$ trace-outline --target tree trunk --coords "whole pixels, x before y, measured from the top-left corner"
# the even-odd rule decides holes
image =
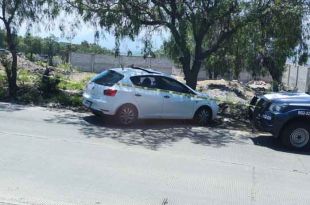
[[[34,61],[33,58],[33,52],[31,52],[30,55],[30,61]]]
[[[190,65],[186,68],[187,70],[187,72],[185,72],[184,66],[183,64],[183,69],[185,76],[186,84],[190,87],[195,90],[197,86],[198,77],[199,71],[201,67],[201,61],[199,60],[194,60],[194,62],[190,70]]]
[[[11,52],[12,56],[12,61],[11,72],[11,76],[9,80],[8,78],[9,90],[9,94],[11,98],[15,98],[17,93],[17,81],[16,83],[17,77],[17,53],[18,52],[15,51]]]
[[[264,57],[263,60],[263,64],[268,70],[274,82],[275,80],[277,83],[281,83],[282,74],[281,70],[279,70],[276,66],[275,62],[274,61],[271,57]]]
[[[53,66],[53,56],[49,56],[48,58],[48,62],[49,66]]]
[[[7,72],[6,70],[8,83],[9,89],[9,94],[10,98],[14,99],[16,97],[17,91],[17,85],[16,81],[17,77],[17,53],[15,41],[14,36],[12,33],[10,25],[7,23],[5,23],[5,25],[7,36],[7,43],[12,56],[12,61],[11,68],[8,68]]]
[[[211,68],[206,68],[206,71],[207,69],[209,79],[212,80],[213,79],[213,75],[212,70]]]

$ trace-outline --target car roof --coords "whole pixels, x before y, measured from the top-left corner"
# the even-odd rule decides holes
[[[163,76],[168,76],[170,75],[160,72],[150,69],[136,67],[130,68],[132,67],[126,67],[124,68],[114,68],[110,69],[127,76],[131,76],[146,75]]]

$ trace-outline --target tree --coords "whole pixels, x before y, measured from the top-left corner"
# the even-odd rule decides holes
[[[0,0],[0,19],[3,23],[5,28],[6,36],[6,41],[7,45],[12,57],[12,61],[11,66],[7,66],[6,69],[7,81],[8,79],[9,93],[10,97],[14,98],[16,96],[17,88],[16,80],[17,76],[17,47],[18,43],[17,38],[17,30],[20,25],[28,21],[35,22],[40,19],[40,14],[45,14],[50,17],[54,17],[59,13],[59,8],[56,1],[50,0]]]
[[[57,38],[53,35],[52,35],[49,37],[44,39],[43,50],[44,53],[47,54],[48,58],[48,62],[49,66],[53,66],[53,59],[56,54],[59,53],[59,46],[60,48],[58,41],[57,43]]]
[[[24,39],[23,40],[26,48],[25,48],[24,52],[27,54],[29,54],[28,58],[32,61],[34,60],[33,58],[33,54],[41,54],[42,47],[41,40],[41,39],[37,37],[33,37],[30,32],[27,32]]]
[[[5,40],[5,31],[0,28],[0,48],[5,48],[6,47]]]
[[[265,67],[271,75],[274,81],[281,84],[282,78],[282,74],[284,70],[284,66],[288,58],[294,55],[294,51],[297,46],[304,44],[304,39],[302,39],[303,32],[302,27],[303,29],[304,6],[303,1],[294,0],[296,1],[282,2],[276,2],[272,8],[267,12],[265,17],[259,20],[260,32],[260,44],[261,48],[258,57],[260,61],[261,66]]]
[[[99,24],[109,29],[113,29],[122,35],[134,36],[142,29],[146,27],[160,28],[164,28],[169,30],[174,40],[179,52],[179,60],[182,66],[186,82],[191,88],[196,88],[197,82],[197,77],[203,61],[219,49],[226,40],[241,27],[248,22],[261,16],[269,6],[271,0],[254,0],[250,1],[244,0],[223,0],[219,1],[209,0],[117,0],[113,1],[89,0],[66,0],[70,5],[76,7],[85,20],[92,21],[97,19]]]
[[[263,15],[255,19],[243,26],[222,44],[221,48],[206,58],[203,64],[209,73],[210,78],[216,78],[218,74],[223,76],[228,74],[237,78],[242,70],[248,70],[254,77],[269,72],[274,81],[280,82],[286,61],[293,56],[300,55],[296,61],[300,63],[307,61],[308,48],[306,43],[307,35],[303,28],[307,26],[303,21],[303,17],[308,10],[304,1],[284,1],[282,2],[274,2],[270,3],[268,8]],[[175,39],[171,39],[164,44],[165,52],[171,57],[176,60],[179,52],[174,40]],[[285,18],[290,15],[290,18]],[[298,48],[295,53],[296,48]]]

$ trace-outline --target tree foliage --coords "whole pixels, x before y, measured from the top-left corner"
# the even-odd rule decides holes
[[[9,88],[9,93],[12,98],[16,97],[17,87],[16,83],[17,73],[17,48],[18,42],[17,33],[19,26],[25,23],[29,22],[33,23],[43,18],[43,14],[47,18],[52,18],[56,16],[59,12],[59,6],[57,1],[49,0],[2,0],[0,3],[0,19],[4,25],[6,34],[5,40],[12,57],[12,62],[10,67],[9,65],[7,70],[6,68],[6,72]]]
[[[80,44],[74,44],[66,42],[60,42],[59,39],[52,35],[46,38],[42,38],[40,37],[34,36],[28,31],[23,38],[22,36],[17,36],[17,49],[16,47],[17,52],[24,53],[29,60],[35,60],[35,55],[47,55],[49,59],[53,59],[54,56],[60,56],[64,62],[68,63],[69,57],[70,52],[86,53],[101,54],[112,54],[114,53],[110,50],[93,43],[91,43],[84,41]],[[7,48],[7,45],[5,41],[6,35],[4,30],[0,29],[0,44],[0,48]],[[2,37],[4,42],[1,42]]]
[[[270,0],[254,0],[250,1],[244,0],[223,0],[219,1],[209,0],[119,0],[111,1],[89,0],[67,0],[70,6],[74,6],[84,18],[85,20],[98,22],[102,26],[124,35],[134,36],[145,27],[168,29],[172,36],[178,52],[177,55],[182,66],[186,81],[189,86],[195,88],[197,83],[197,77],[203,61],[209,57],[220,48],[224,42],[228,40],[231,36],[243,26],[249,22],[262,16],[272,1]]]
[[[308,49],[306,42],[308,34],[306,29],[307,26],[303,20],[308,10],[307,5],[305,1],[285,1],[277,2],[270,2],[268,7],[261,16],[250,21],[245,24],[228,39],[218,49],[205,59],[203,64],[208,72],[210,78],[215,78],[219,75],[237,78],[242,70],[246,70],[252,73],[253,77],[269,73],[275,81],[280,82],[286,61],[295,56],[299,56],[297,60],[300,64],[307,61]],[[169,41],[165,42],[164,47],[165,53],[177,62],[179,53],[176,43],[172,37]],[[205,44],[210,43],[207,38]]]

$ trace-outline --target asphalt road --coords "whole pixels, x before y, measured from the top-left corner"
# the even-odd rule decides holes
[[[27,107],[0,103],[0,204],[27,205],[64,205],[93,204],[114,205],[118,204],[147,205],[174,205],[239,204],[306,205],[310,205],[310,160],[309,153],[290,153],[280,147],[269,137],[235,130],[231,128],[226,129],[197,127],[186,122],[156,121],[141,122],[131,128],[121,128],[101,120],[89,114],[83,114],[60,110],[53,110],[36,107]]]

